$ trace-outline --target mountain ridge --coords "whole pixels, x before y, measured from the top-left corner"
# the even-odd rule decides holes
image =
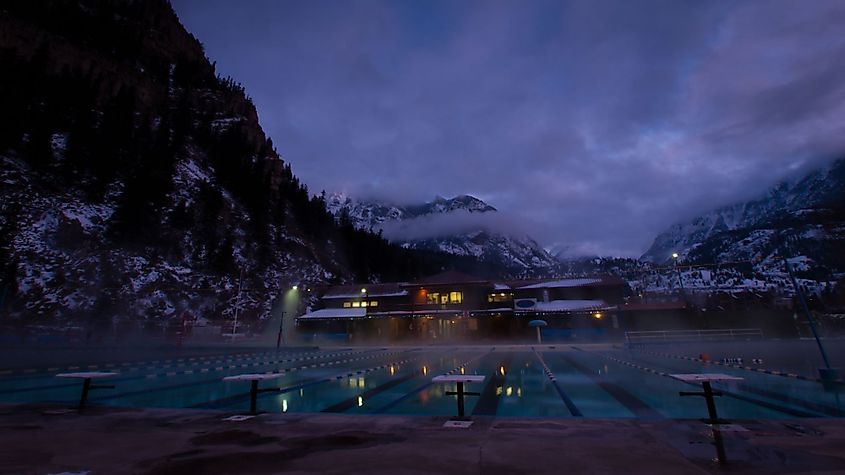
[[[688,263],[723,262],[734,260],[750,260],[759,261],[776,258],[777,253],[806,254],[839,270],[844,270],[842,259],[836,256],[844,249],[845,237],[845,160],[841,158],[803,175],[777,184],[755,199],[721,207],[684,222],[674,224],[658,235],[641,259],[649,262],[662,263],[670,261],[673,252],[679,253],[683,261]]]
[[[475,197],[466,194],[447,199],[439,196],[426,203],[406,205],[400,205],[368,200],[355,200],[342,193],[334,193],[326,197],[327,209],[341,221],[348,220],[355,227],[383,232],[394,243],[409,249],[433,251],[459,256],[471,256],[500,268],[504,276],[544,276],[556,273],[558,261],[530,237],[497,231],[482,222],[465,219],[475,216],[495,216],[496,208]]]

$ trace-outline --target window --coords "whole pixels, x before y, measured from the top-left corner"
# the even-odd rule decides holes
[[[378,306],[378,301],[370,301],[369,304],[370,307],[374,307]]]
[[[496,302],[504,302],[512,300],[512,294],[508,293],[489,293],[487,299],[489,303]]]
[[[362,307],[366,307],[368,306],[368,302],[366,301],[364,301],[360,303],[361,308]]]
[[[351,304],[353,308],[359,308],[361,306],[360,302],[352,302],[352,304]]]
[[[350,308],[351,306],[351,302],[344,302],[343,304],[343,308]]]
[[[443,305],[448,304],[457,304],[462,303],[463,297],[462,292],[436,293],[428,293],[426,299],[426,303],[434,305],[439,304]]]

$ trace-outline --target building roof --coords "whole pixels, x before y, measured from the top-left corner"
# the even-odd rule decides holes
[[[366,317],[366,308],[333,308],[329,309],[324,309],[313,311],[297,318],[306,320],[327,319],[339,319],[362,318]]]
[[[363,296],[361,289],[367,289],[366,294],[368,298],[383,297],[396,297],[405,296],[409,293],[401,287],[402,283],[383,283],[381,284],[360,284],[340,285],[329,288],[323,296],[324,299],[342,299],[359,298]]]
[[[611,286],[626,285],[625,280],[617,276],[596,276],[592,277],[573,278],[553,279],[548,279],[529,281],[513,281],[508,283],[515,289],[530,289],[553,288],[581,287],[584,286]]]
[[[577,278],[575,279],[563,279],[548,281],[542,281],[537,283],[516,287],[520,289],[556,288],[579,287],[595,284],[600,282],[600,279],[590,278]]]
[[[554,300],[547,302],[538,301],[529,307],[523,307],[517,306],[514,312],[521,313],[554,312],[579,312],[601,310],[610,308],[606,302],[602,300]]]
[[[409,285],[436,285],[459,284],[490,284],[489,280],[474,276],[458,271],[451,270],[423,278]]]

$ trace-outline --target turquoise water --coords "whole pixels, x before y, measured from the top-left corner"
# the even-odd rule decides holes
[[[271,412],[327,412],[353,414],[454,415],[456,411],[455,397],[444,394],[455,386],[432,383],[432,377],[442,374],[484,374],[486,382],[467,386],[467,390],[480,393],[466,398],[466,414],[478,416],[565,418],[702,418],[707,416],[703,397],[679,397],[679,391],[695,391],[695,387],[667,376],[671,373],[724,373],[745,378],[739,382],[713,385],[725,395],[716,400],[720,417],[731,419],[762,419],[804,417],[841,417],[845,412],[842,388],[826,389],[816,382],[767,374],[606,346],[584,347],[565,345],[550,347],[384,347],[286,351],[243,351],[239,353],[204,353],[165,360],[147,359],[92,365],[62,365],[0,371],[0,402],[55,402],[72,406],[79,398],[81,382],[54,377],[58,372],[91,370],[120,372],[106,381],[117,388],[92,390],[89,400],[91,404],[131,407],[191,408],[244,411],[249,407],[249,383],[222,381],[225,376],[247,373],[283,372],[277,379],[262,382],[258,401],[259,410]]]

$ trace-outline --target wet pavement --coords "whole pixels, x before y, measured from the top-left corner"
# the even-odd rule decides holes
[[[0,473],[176,474],[195,473],[359,473],[382,474],[413,473],[507,474],[580,473],[845,473],[845,419],[733,420],[735,431],[723,432],[728,460],[727,466],[717,466],[709,428],[701,421],[669,419],[555,419],[476,416],[470,429],[444,428],[447,417],[391,416],[316,414],[264,414],[242,420],[234,412],[182,409],[128,409],[94,406],[81,415],[57,405],[36,404],[0,405]]]

